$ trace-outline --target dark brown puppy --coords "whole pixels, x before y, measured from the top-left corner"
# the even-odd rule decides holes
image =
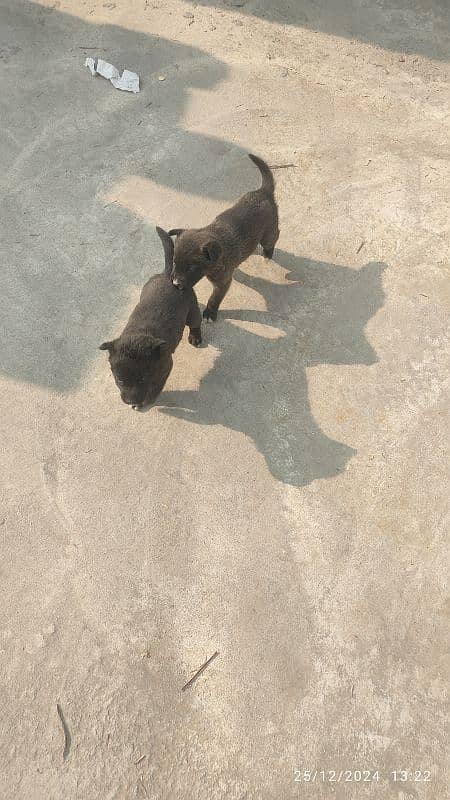
[[[205,275],[214,286],[203,315],[208,320],[216,320],[219,306],[230,286],[234,269],[254,252],[258,244],[262,245],[265,257],[271,258],[279,235],[277,204],[274,195],[275,184],[271,170],[263,160],[254,155],[249,154],[249,158],[256,164],[262,175],[262,184],[260,189],[246,193],[229,209],[217,216],[210,225],[199,229],[174,229],[168,232],[176,237],[172,282],[181,290],[193,285]]]
[[[163,244],[165,255],[165,272],[153,276],[143,287],[139,303],[134,309],[124,330],[118,338],[100,345],[100,349],[109,351],[110,367],[124,403],[136,409],[152,404],[164,387],[173,365],[172,355],[181,340],[185,324],[190,328],[189,341],[193,346],[201,345],[201,315],[194,289],[190,287],[185,292],[181,292],[174,287],[170,278],[173,268],[174,244],[168,233],[159,228],[155,228]]]

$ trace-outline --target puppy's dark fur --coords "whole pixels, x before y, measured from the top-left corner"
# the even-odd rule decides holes
[[[196,347],[201,344],[201,314],[194,290],[190,286],[182,293],[174,287],[170,278],[173,268],[174,244],[169,234],[157,227],[158,234],[163,244],[165,255],[165,273],[154,275],[143,287],[139,303],[134,309],[124,330],[117,339],[103,343],[99,349],[109,351],[109,359],[112,372],[123,402],[137,408],[153,403],[164,387],[173,365],[172,355],[181,340],[185,324],[190,328],[189,342]]]
[[[253,253],[258,244],[262,244],[264,255],[268,258],[272,258],[274,247],[279,237],[278,212],[274,194],[275,185],[271,170],[262,159],[250,154],[249,156],[259,169],[262,175],[262,185],[258,190],[249,192],[241,197],[232,207],[216,217],[210,225],[199,229],[172,229],[168,234],[177,236],[175,245],[174,264],[172,279],[175,286],[182,290],[193,285],[205,275],[213,285],[213,290],[203,314],[206,319],[216,320],[219,306],[230,286],[235,268]]]

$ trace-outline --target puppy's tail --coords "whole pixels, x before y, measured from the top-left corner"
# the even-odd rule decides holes
[[[161,241],[162,242],[165,255],[165,271],[166,276],[170,278],[173,269],[174,247],[173,241],[168,233],[159,227],[157,225],[156,230]]]
[[[248,154],[250,159],[253,161],[260,171],[262,176],[262,184],[261,188],[269,194],[273,194],[275,189],[275,184],[273,175],[268,165],[260,158],[252,154]]]

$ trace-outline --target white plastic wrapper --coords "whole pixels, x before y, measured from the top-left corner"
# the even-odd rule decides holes
[[[140,92],[139,81],[139,76],[135,73],[126,69],[125,69],[120,77],[121,78],[111,78],[111,82],[113,86],[119,89],[136,93]]]
[[[140,92],[139,80],[139,76],[135,73],[129,70],[125,69],[121,76],[116,68],[111,64],[101,59],[95,59],[88,57],[85,61],[85,65],[90,71],[93,76],[98,74],[110,81],[115,88],[125,91],[136,93]]]
[[[92,76],[95,76],[96,72],[95,65],[95,61],[93,58],[89,57],[85,59],[85,66],[87,66],[90,71]]]

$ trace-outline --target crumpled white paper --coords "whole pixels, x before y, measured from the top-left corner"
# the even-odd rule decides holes
[[[88,57],[85,61],[85,65],[94,77],[96,73],[109,80],[115,88],[136,93],[140,92],[139,81],[139,76],[135,73],[129,70],[125,69],[121,76],[116,68],[111,64],[101,59],[95,59]]]

